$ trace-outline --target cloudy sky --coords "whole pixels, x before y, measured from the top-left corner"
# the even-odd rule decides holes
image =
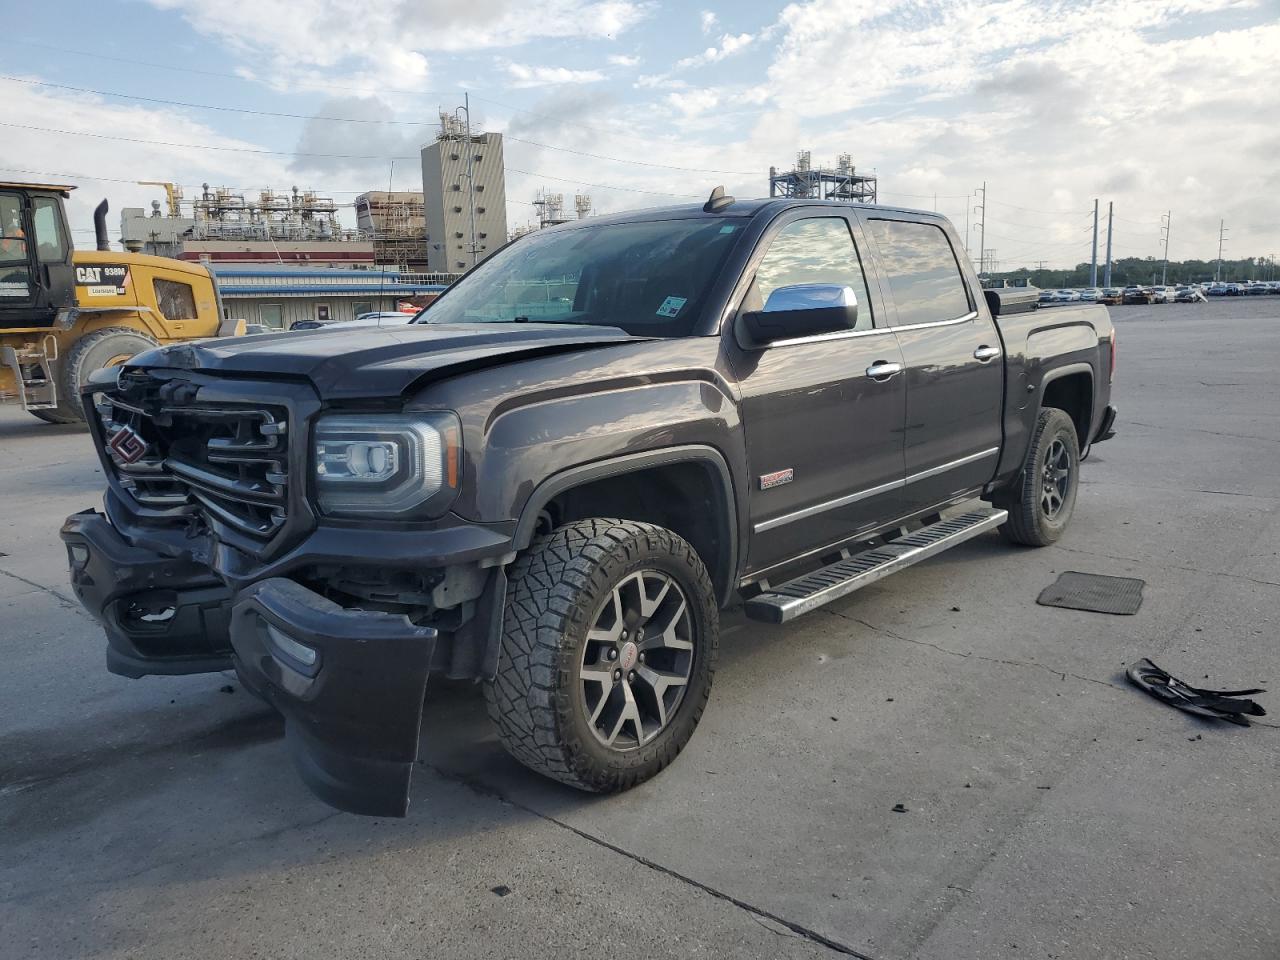
[[[1280,253],[1280,4],[1275,0],[1126,0],[958,2],[837,0],[707,2],[658,0],[71,0],[46,17],[9,18],[0,78],[0,177],[65,179],[78,185],[72,218],[80,244],[91,239],[89,210],[105,194],[116,211],[160,197],[136,179],[257,189],[310,187],[346,203],[367,189],[395,188],[421,189],[418,149],[433,136],[439,109],[455,109],[469,91],[474,120],[507,136],[509,223],[531,220],[536,190],[590,194],[601,212],[702,198],[718,183],[737,196],[767,195],[767,167],[789,167],[800,148],[829,165],[843,151],[880,178],[881,202],[942,210],[960,226],[976,223],[974,188],[988,183],[986,240],[1003,269],[1042,261],[1061,266],[1088,259],[1093,198],[1116,203],[1115,255],[1160,255],[1160,217],[1172,210],[1171,258],[1216,257],[1219,218],[1226,219],[1231,256]]]

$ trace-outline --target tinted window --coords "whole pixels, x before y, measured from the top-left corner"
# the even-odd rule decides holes
[[[615,326],[639,336],[676,337],[690,335],[697,325],[707,294],[741,233],[741,221],[731,218],[699,217],[546,230],[527,235],[481,263],[416,319],[415,323],[532,322]]]
[[[748,309],[759,309],[768,303],[770,295],[778,288],[800,284],[833,284],[852,288],[858,303],[857,329],[869,329],[872,325],[869,293],[860,262],[847,223],[843,218],[828,217],[799,220],[787,225],[774,237],[756,272],[755,283],[746,305]]]
[[[870,219],[869,225],[879,247],[880,262],[897,306],[897,325],[903,325],[950,320],[965,316],[971,309],[968,297],[953,250],[942,228],[932,224]]]
[[[33,220],[38,257],[43,262],[62,262],[65,258],[65,246],[62,233],[58,223],[57,202],[49,198],[38,198],[34,201]]]
[[[158,306],[164,317],[170,320],[193,319],[197,317],[192,287],[183,283],[162,279],[154,279],[154,288]]]

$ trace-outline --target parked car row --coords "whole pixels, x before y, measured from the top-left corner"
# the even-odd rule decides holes
[[[1280,281],[1248,281],[1244,282],[1215,282],[1203,285],[1208,296],[1280,295]]]
[[[1122,288],[1047,289],[1040,292],[1038,299],[1040,306],[1076,302],[1090,302],[1102,304],[1137,304],[1205,302],[1213,296],[1280,295],[1280,281],[1249,281],[1245,282],[1210,282],[1194,284],[1160,285],[1132,285]]]

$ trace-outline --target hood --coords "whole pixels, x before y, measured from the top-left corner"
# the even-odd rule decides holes
[[[384,327],[339,325],[315,330],[183,343],[160,348],[138,356],[130,365],[188,369],[227,375],[306,377],[325,400],[398,396],[428,374],[444,373],[550,353],[559,353],[647,339],[631,336],[615,327],[554,324],[479,323],[475,324],[415,324]]]

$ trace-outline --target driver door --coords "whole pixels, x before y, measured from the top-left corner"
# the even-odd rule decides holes
[[[750,532],[746,571],[757,576],[782,563],[820,550],[900,515],[904,463],[905,383],[902,357],[867,259],[859,256],[857,223],[844,215],[800,208],[782,216],[767,232],[749,268],[755,273],[739,311],[768,310],[770,298],[790,299],[786,289],[807,283],[850,287],[859,305],[855,329],[775,341],[757,349],[744,346],[734,329],[728,332],[730,356],[739,382],[751,488],[748,493]]]

